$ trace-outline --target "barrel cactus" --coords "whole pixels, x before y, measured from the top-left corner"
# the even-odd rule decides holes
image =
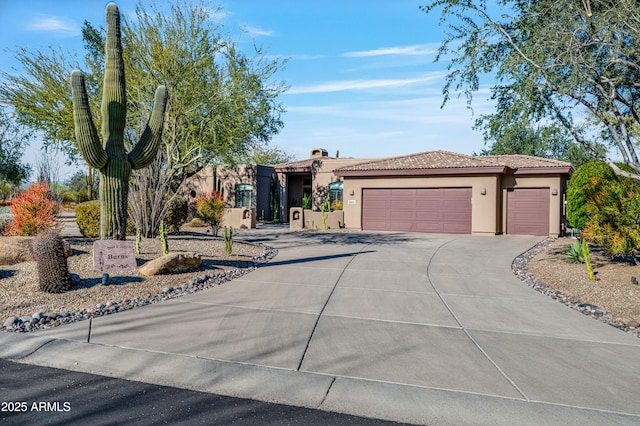
[[[125,77],[120,26],[120,16],[117,6],[113,3],[108,3],[105,14],[107,29],[105,49],[106,59],[101,108],[102,122],[101,128],[102,138],[99,137],[90,111],[84,77],[81,71],[75,69],[71,75],[71,82],[75,135],[79,150],[89,166],[98,170],[100,175],[99,189],[100,211],[100,238],[124,240],[126,236],[127,202],[129,180],[132,170],[146,167],[154,160],[162,138],[162,132],[167,99],[167,91],[165,86],[161,85],[156,89],[153,109],[145,130],[140,139],[130,152],[125,152],[124,135],[127,103],[126,98]]]
[[[72,283],[65,254],[64,243],[62,238],[56,230],[48,229],[37,234],[33,241],[32,250],[33,256],[37,263],[37,267],[40,290],[50,293],[60,293],[65,292],[71,289]]]

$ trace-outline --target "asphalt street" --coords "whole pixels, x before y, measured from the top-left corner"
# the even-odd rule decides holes
[[[133,425],[169,424],[244,425],[397,425],[397,423],[317,410],[263,402],[247,399],[229,397],[96,375],[18,363],[0,359],[0,424],[15,425],[73,425],[77,424],[104,425],[122,424]]]

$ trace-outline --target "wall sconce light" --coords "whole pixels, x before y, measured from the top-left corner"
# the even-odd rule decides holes
[[[355,192],[352,188],[349,192],[350,197],[351,196],[354,196],[355,194]]]
[[[557,196],[558,194],[558,190],[554,188],[551,193],[553,196]]]
[[[482,188],[480,192],[482,196],[483,195],[486,195],[487,193],[487,192],[486,188]]]

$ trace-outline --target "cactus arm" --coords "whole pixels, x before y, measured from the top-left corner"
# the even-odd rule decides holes
[[[164,115],[167,103],[168,96],[166,87],[162,85],[156,89],[155,96],[154,105],[150,119],[139,141],[129,154],[129,160],[133,169],[139,169],[147,166],[155,159],[159,145],[162,139],[162,133],[164,121]]]
[[[76,140],[79,148],[84,158],[90,166],[96,169],[100,169],[105,166],[108,160],[107,155],[100,142],[96,128],[92,118],[83,73],[78,70],[74,70],[71,74],[71,86],[72,92],[73,114]]]
[[[126,94],[124,64],[121,43],[120,18],[117,6],[113,3],[108,3],[105,13],[107,31],[105,49],[105,68],[101,109],[103,123],[102,127],[103,141],[107,152],[124,152],[123,140],[126,116]]]

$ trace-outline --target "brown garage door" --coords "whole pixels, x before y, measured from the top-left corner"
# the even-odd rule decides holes
[[[538,235],[545,236],[549,235],[549,188],[519,188],[517,189],[509,189],[507,193],[507,234],[534,235]]]
[[[471,233],[471,188],[420,188],[418,189],[364,189],[362,210],[363,230],[377,230],[440,233]]]

